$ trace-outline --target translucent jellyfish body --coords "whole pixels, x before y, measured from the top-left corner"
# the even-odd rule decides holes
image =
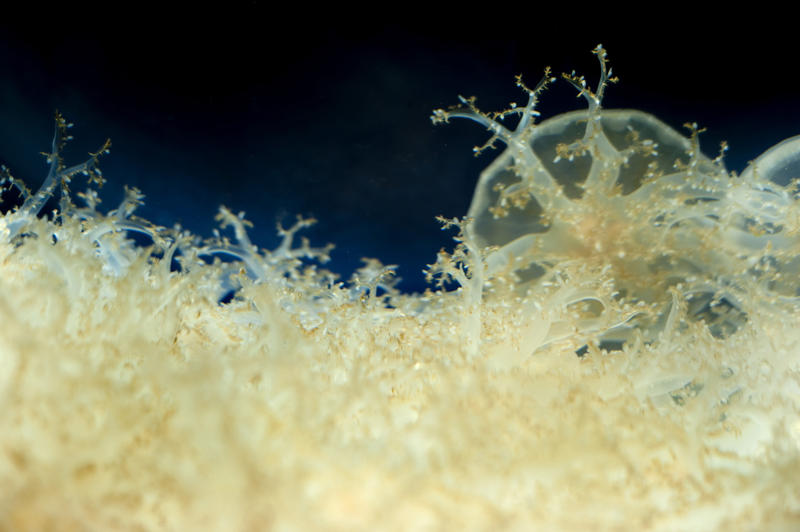
[[[800,179],[800,135],[785,140],[767,150],[747,167],[741,176],[750,179],[753,173],[757,173],[761,178],[782,185],[789,185],[795,179]]]
[[[712,160],[700,152],[698,125],[688,124],[688,138],[652,115],[636,110],[603,110],[600,105],[603,90],[611,79],[605,63],[605,52],[598,46],[602,69],[599,88],[592,93],[581,76],[564,75],[589,102],[588,109],[566,113],[535,124],[537,97],[552,79],[548,74],[534,91],[519,83],[530,97],[527,106],[489,115],[478,111],[472,99],[462,99],[462,106],[433,114],[436,122],[459,116],[482,122],[493,135],[490,143],[501,139],[507,147],[481,174],[469,210],[468,236],[485,252],[486,278],[510,279],[518,293],[533,298],[565,276],[607,279],[603,287],[589,283],[563,298],[564,307],[579,308],[582,318],[571,323],[605,323],[604,340],[624,340],[634,328],[651,336],[665,330],[681,305],[689,317],[706,322],[717,337],[732,333],[747,319],[748,302],[756,297],[791,303],[800,295],[797,274],[800,267],[800,216],[793,179],[800,176],[800,136],[788,140],[765,152],[741,177],[728,173],[720,156]],[[510,114],[520,118],[514,131],[503,124]],[[615,306],[617,318],[607,316]]]

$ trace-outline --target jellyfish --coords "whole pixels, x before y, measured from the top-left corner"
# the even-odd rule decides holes
[[[602,108],[604,90],[615,81],[602,45],[593,50],[600,63],[600,81],[594,90],[575,72],[563,76],[588,103],[586,109],[564,113],[538,123],[537,105],[542,92],[555,80],[547,68],[540,84],[531,90],[518,78],[517,83],[528,95],[528,104],[489,115],[477,109],[474,98],[462,98],[459,107],[434,111],[433,122],[446,122],[451,118],[468,118],[483,124],[493,136],[484,146],[474,150],[478,153],[500,141],[507,146],[481,173],[468,211],[468,234],[486,253],[486,276],[511,278],[521,294],[535,295],[562,277],[588,275],[606,277],[613,286],[611,291],[588,288],[565,297],[565,306],[583,306],[586,323],[596,323],[616,301],[628,307],[622,314],[637,319],[605,319],[604,340],[621,342],[636,328],[652,338],[668,325],[680,299],[686,303],[693,319],[706,321],[716,337],[731,334],[747,320],[747,305],[754,295],[795,303],[800,292],[797,278],[800,243],[795,178],[800,177],[800,137],[793,137],[764,152],[739,176],[727,170],[722,157],[727,148],[724,142],[717,157],[708,157],[700,150],[700,126],[686,123],[687,137],[652,115],[638,110]],[[504,122],[516,116],[517,126],[512,131]]]

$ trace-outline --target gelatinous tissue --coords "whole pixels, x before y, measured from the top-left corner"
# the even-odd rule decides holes
[[[472,97],[432,115],[435,124],[466,117],[487,127],[490,146],[503,149],[481,174],[466,218],[439,221],[456,233],[454,250],[442,250],[426,270],[432,288],[422,295],[398,292],[394,268],[371,258],[345,283],[323,268],[332,246],[315,247],[297,236],[313,219],[278,228],[283,242],[274,250],[260,249],[249,240],[245,216],[220,208],[220,232],[205,240],[182,229],[159,227],[133,214],[144,196],[131,188],[117,209],[99,209],[100,159],[110,146],[107,142],[84,163],[69,167],[61,158],[72,125],[58,114],[47,177],[35,194],[3,167],[5,191],[21,197],[0,219],[0,529],[240,530],[293,528],[324,529],[789,530],[800,524],[800,280],[799,137],[788,139],[758,157],[740,176],[727,171],[722,154],[710,158],[701,151],[702,128],[688,123],[685,135],[641,110],[603,110],[602,96],[614,81],[605,49],[597,47],[601,78],[595,87],[574,72],[561,76],[586,100],[587,108],[540,120],[538,104],[552,84],[563,85],[549,70],[533,89],[516,79],[528,102],[497,113],[481,112]],[[88,188],[74,194],[80,175],[88,176]],[[56,212],[43,212],[48,200],[58,200]]]

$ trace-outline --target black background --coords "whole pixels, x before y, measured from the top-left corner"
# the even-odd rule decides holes
[[[105,210],[117,206],[123,183],[139,187],[148,197],[139,214],[168,227],[177,222],[202,235],[210,235],[218,204],[245,211],[255,227],[250,237],[261,246],[275,247],[275,220],[290,224],[295,214],[314,215],[321,223],[306,233],[315,244],[336,243],[331,268],[347,278],[365,255],[399,266],[406,291],[425,289],[420,271],[441,246],[451,246],[450,234],[440,231],[434,215],[464,216],[480,170],[492,161],[494,152],[474,159],[470,148],[485,141],[486,133],[479,125],[463,121],[434,127],[429,119],[432,109],[456,103],[458,94],[478,96],[479,107],[490,112],[525,99],[514,85],[514,74],[522,73],[532,86],[548,64],[558,73],[575,69],[594,83],[599,70],[590,49],[602,42],[621,82],[609,89],[604,107],[630,107],[649,111],[677,129],[690,120],[708,128],[701,141],[705,152],[715,155],[721,139],[729,140],[728,168],[738,171],[770,145],[800,132],[800,107],[794,27],[778,28],[771,15],[723,13],[704,16],[679,6],[643,14],[607,6],[511,9],[484,5],[487,12],[407,12],[392,3],[390,16],[369,11],[318,10],[302,4],[282,12],[265,3],[251,2],[197,10],[118,3],[98,14],[43,10],[37,18],[5,16],[0,23],[0,161],[34,188],[47,172],[39,152],[49,149],[55,108],[76,124],[67,162],[80,162],[109,136],[114,145],[100,165],[109,181],[101,192]],[[543,118],[584,106],[564,81],[556,83],[544,96],[540,108]]]

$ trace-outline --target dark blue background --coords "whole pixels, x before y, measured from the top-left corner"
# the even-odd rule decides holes
[[[283,16],[258,2],[211,10],[179,12],[118,4],[96,24],[85,14],[53,13],[33,19],[3,19],[0,30],[0,160],[34,188],[47,172],[39,152],[49,149],[55,108],[76,124],[67,161],[78,162],[110,136],[114,146],[101,165],[109,181],[101,193],[107,210],[120,200],[123,183],[139,187],[148,197],[139,214],[168,227],[177,222],[201,235],[209,235],[218,204],[245,211],[255,227],[250,237],[261,246],[275,247],[275,220],[291,223],[295,214],[314,215],[321,223],[306,233],[315,244],[336,243],[331,268],[347,278],[364,255],[399,265],[406,291],[424,290],[421,270],[441,246],[451,246],[450,234],[440,231],[434,215],[464,216],[480,170],[492,161],[492,152],[474,159],[470,148],[484,141],[487,133],[474,123],[460,122],[433,127],[429,119],[432,109],[456,103],[458,94],[477,95],[480,108],[489,111],[505,108],[509,101],[524,102],[512,78],[519,72],[533,85],[547,64],[557,72],[575,69],[594,82],[599,71],[590,50],[601,41],[621,82],[609,89],[605,107],[635,107],[653,113],[677,128],[690,120],[710,129],[702,138],[706,153],[715,154],[720,140],[729,140],[728,168],[738,170],[769,146],[800,131],[800,99],[789,32],[772,29],[766,39],[750,30],[760,23],[753,19],[744,26],[679,14],[661,17],[665,30],[649,24],[613,24],[614,12],[590,13],[582,23],[568,18],[580,8],[567,6],[564,13],[490,14],[395,13],[390,21],[374,16],[362,23],[358,13],[320,12],[302,6]],[[571,87],[559,81],[542,98],[543,118],[582,106]]]

